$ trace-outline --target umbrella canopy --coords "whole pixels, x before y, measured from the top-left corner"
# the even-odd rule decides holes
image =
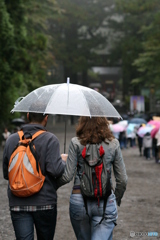
[[[150,120],[147,124],[157,127],[159,126],[160,128],[160,121],[154,120]]]
[[[146,126],[140,127],[137,132],[137,134],[141,137],[143,137],[146,133],[150,133],[154,127],[155,126],[147,125]]]
[[[68,79],[67,83],[47,85],[39,88],[33,91],[23,98],[19,98],[15,103],[15,105],[11,112],[31,112],[47,114],[54,114],[69,115],[80,116],[99,117],[103,117],[122,118],[112,104],[102,95],[93,89],[74,84],[70,84]],[[65,123],[65,129],[64,150],[65,154],[66,142],[66,120]]]
[[[153,139],[158,131],[159,131],[160,127],[160,126],[158,126],[154,128],[151,130],[151,136]]]
[[[124,126],[117,123],[118,124],[110,124],[110,128],[112,132],[121,132],[125,131],[126,127],[124,127]]]
[[[147,122],[145,119],[141,118],[133,118],[129,120],[129,123],[138,124],[146,124]]]
[[[117,111],[109,101],[102,95],[93,89],[74,84],[66,83],[62,83],[64,84],[59,84],[47,85],[39,88],[35,90],[30,93],[19,102],[17,102],[11,112],[34,112],[48,114],[76,115],[79,116],[98,116],[105,117],[122,118]]]
[[[127,135],[128,135],[135,131],[135,126],[136,128],[137,124],[131,123],[129,123],[126,130]]]
[[[128,125],[128,121],[126,120],[121,120],[123,121],[119,121],[117,124],[122,126],[126,128]]]
[[[160,146],[160,131],[159,129],[155,135],[156,140],[157,138],[157,146]]]

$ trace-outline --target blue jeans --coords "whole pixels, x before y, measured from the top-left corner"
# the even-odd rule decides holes
[[[127,142],[126,138],[122,138],[124,139],[121,139],[120,144],[121,149],[126,148],[127,148]]]
[[[102,218],[103,212],[103,200],[101,200],[99,206],[98,205],[98,201],[96,200],[92,201],[88,200],[87,199],[88,211],[90,218],[90,223],[88,215],[86,215],[86,211],[83,198],[81,194],[71,194],[70,201],[70,217],[72,225],[73,228],[77,239],[80,240],[98,240],[96,239],[103,240],[112,240],[112,236],[113,230],[115,226],[115,222],[118,217],[117,211],[117,207],[114,194],[111,194],[108,199],[107,204],[105,211],[105,218],[100,225],[99,223]]]
[[[57,215],[57,206],[55,206],[54,209],[45,210],[41,210],[33,212],[21,211],[11,211],[11,217],[15,233],[16,239],[17,240],[33,240],[34,238],[34,224],[36,230],[37,236],[37,240],[53,240],[55,230]]]

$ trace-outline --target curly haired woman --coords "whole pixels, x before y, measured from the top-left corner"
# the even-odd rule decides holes
[[[114,138],[110,130],[108,120],[104,117],[80,117],[76,130],[76,137],[72,138],[69,148],[65,171],[62,176],[57,183],[59,187],[71,181],[75,175],[73,190],[71,191],[70,202],[70,217],[73,229],[78,240],[98,240],[112,240],[113,230],[116,224],[116,221],[118,217],[117,210],[117,205],[120,206],[123,195],[126,189],[127,180],[127,176],[125,166],[122,155],[118,140]],[[84,203],[84,199],[82,195],[80,184],[83,168],[83,160],[82,152],[84,148],[88,144],[101,144],[104,150],[104,161],[108,170],[112,173],[112,166],[116,182],[115,191],[113,191],[113,185],[110,177],[112,189],[108,198],[105,208],[103,212],[104,200],[100,198],[99,204],[96,199],[87,198],[87,204],[88,216],[86,213],[86,208]],[[101,220],[103,215],[104,213],[104,218],[102,222]]]

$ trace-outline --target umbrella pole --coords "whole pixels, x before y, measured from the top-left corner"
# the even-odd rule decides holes
[[[64,154],[66,151],[66,130],[67,120],[67,116],[65,116],[65,130],[64,143]],[[68,106],[69,96],[69,87],[70,79],[68,76],[67,81],[68,91],[67,104]]]
[[[66,129],[67,121],[67,117],[65,115],[65,129],[64,142],[64,154],[66,151]]]

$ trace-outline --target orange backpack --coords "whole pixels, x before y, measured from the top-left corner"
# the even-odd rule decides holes
[[[19,197],[27,197],[32,195],[38,192],[42,188],[45,178],[42,174],[38,160],[38,158],[35,147],[33,143],[33,141],[36,137],[45,132],[46,131],[40,130],[33,135],[32,138],[26,139],[24,136],[23,130],[18,132],[20,140],[13,152],[10,158],[8,169],[8,173],[9,181],[10,188],[13,194]]]

